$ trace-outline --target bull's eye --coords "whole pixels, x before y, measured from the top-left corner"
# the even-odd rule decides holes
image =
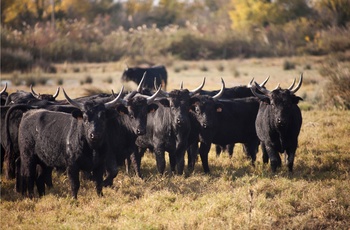
[[[134,115],[130,114],[129,117],[132,119],[134,119]]]

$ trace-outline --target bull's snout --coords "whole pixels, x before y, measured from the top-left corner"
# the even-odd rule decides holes
[[[204,123],[203,126],[204,129],[208,128],[207,127],[207,123]]]

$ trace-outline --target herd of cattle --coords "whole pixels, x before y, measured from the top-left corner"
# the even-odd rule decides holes
[[[188,158],[188,170],[192,172],[199,152],[205,174],[209,173],[208,154],[212,143],[217,145],[217,155],[224,148],[228,148],[231,155],[235,143],[242,143],[245,152],[254,165],[259,145],[261,145],[264,164],[270,161],[271,169],[274,173],[281,164],[280,153],[286,152],[288,169],[292,172],[302,118],[298,103],[301,98],[295,95],[302,85],[303,75],[295,87],[295,79],[288,89],[277,87],[271,91],[265,88],[268,78],[260,84],[252,81],[246,86],[226,88],[223,79],[221,90],[209,91],[202,90],[205,84],[205,78],[198,88],[191,90],[181,87],[170,92],[163,90],[166,85],[166,71],[161,68],[160,79],[154,81],[156,71],[151,74],[140,71],[131,78],[124,72],[125,77],[138,83],[138,89],[125,93],[123,87],[118,94],[101,94],[71,99],[63,88],[64,100],[55,100],[60,91],[59,87],[54,95],[37,94],[31,86],[29,92],[19,91],[7,95],[7,84],[1,92],[1,166],[7,178],[16,178],[16,191],[33,198],[35,184],[40,196],[45,195],[45,187],[52,187],[52,169],[66,170],[70,183],[72,195],[76,199],[80,184],[78,172],[83,171],[95,182],[98,195],[102,195],[102,186],[111,186],[120,166],[125,164],[127,169],[132,166],[139,177],[141,177],[141,158],[147,149],[154,153],[158,172],[163,174],[166,166],[165,151],[168,152],[171,171],[181,175],[184,170],[184,157],[187,150]]]

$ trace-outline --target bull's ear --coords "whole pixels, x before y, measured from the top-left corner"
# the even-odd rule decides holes
[[[82,119],[83,118],[83,114],[81,110],[77,109],[76,109],[71,112],[71,113],[74,118],[78,119]]]
[[[298,104],[300,100],[301,102],[303,99],[302,98],[298,96],[294,96],[292,100],[292,101],[294,104]]]
[[[121,114],[128,114],[128,109],[123,105],[118,105],[117,107],[117,111]]]
[[[164,98],[165,99],[160,99],[159,101],[162,105],[166,107],[170,107],[170,103],[168,99]]]
[[[223,104],[221,103],[216,103],[215,108],[216,108],[216,112],[221,113],[223,109]]]
[[[148,113],[152,113],[156,111],[157,110],[159,106],[157,104],[151,103],[153,104],[148,105],[147,110]]]

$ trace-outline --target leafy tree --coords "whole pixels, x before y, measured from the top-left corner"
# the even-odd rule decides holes
[[[346,27],[347,23],[349,23],[350,21],[350,1],[348,0],[320,0],[316,2],[315,7],[318,11],[321,19],[324,23],[325,24],[337,26],[342,27]]]

